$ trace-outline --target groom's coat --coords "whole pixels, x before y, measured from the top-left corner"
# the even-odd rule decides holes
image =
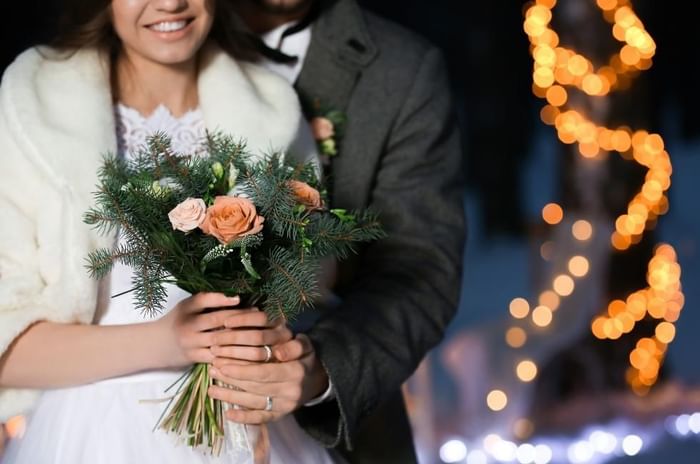
[[[336,292],[343,298],[340,306],[326,311],[308,333],[334,384],[337,400],[297,412],[297,421],[313,436],[339,451],[350,463],[408,463],[416,461],[400,388],[427,352],[439,342],[457,307],[460,289],[464,232],[459,140],[445,69],[438,50],[407,31],[360,9],[354,0],[327,0],[313,25],[312,40],[296,88],[308,112],[317,98],[325,107],[345,112],[348,121],[330,170],[333,207],[350,209],[371,207],[379,211],[389,237],[362,250],[355,259],[341,264]]]

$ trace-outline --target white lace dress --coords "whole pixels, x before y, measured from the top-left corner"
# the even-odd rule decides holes
[[[176,438],[160,430],[153,431],[165,404],[141,401],[163,398],[165,389],[178,379],[185,370],[160,370],[119,377],[77,387],[49,390],[44,393],[28,420],[28,426],[23,439],[11,443],[2,464],[118,464],[157,463],[180,464],[248,464],[247,452],[236,455],[226,451],[215,457],[177,442]],[[144,144],[148,135],[159,130],[171,136],[174,151],[186,153],[200,150],[205,132],[204,122],[200,110],[191,111],[177,119],[162,105],[149,118],[144,118],[136,110],[118,104],[115,108],[119,152],[126,157]],[[272,464],[333,463],[326,450],[304,433],[291,415],[269,425]],[[134,308],[131,294],[109,299],[109,295],[115,295],[131,288],[131,269],[118,264],[111,274],[108,290],[96,318],[96,324],[113,325],[144,322],[140,312]],[[169,287],[167,309],[189,295],[175,287]]]

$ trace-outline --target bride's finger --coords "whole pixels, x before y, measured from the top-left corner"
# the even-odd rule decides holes
[[[211,347],[211,353],[218,357],[245,361],[260,362],[269,361],[273,359],[268,359],[268,352],[265,347],[257,346],[220,346],[216,345]]]
[[[206,309],[237,306],[240,302],[239,296],[229,297],[221,293],[207,292],[202,292],[191,296],[181,301],[178,305],[181,305],[184,310],[189,313],[195,313],[204,311]]]
[[[277,321],[271,321],[266,313],[255,308],[251,308],[250,310],[241,311],[230,315],[225,319],[223,325],[227,328],[242,328],[246,327],[255,328],[270,328],[277,325]]]
[[[220,310],[208,313],[198,314],[193,318],[193,322],[194,328],[198,331],[206,331],[216,329],[223,327],[226,320],[241,310],[235,309],[227,309],[223,310]]]

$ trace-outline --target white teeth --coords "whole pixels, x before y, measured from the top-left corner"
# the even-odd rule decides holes
[[[160,32],[172,32],[177,31],[183,29],[187,25],[187,21],[183,20],[179,21],[167,22],[162,22],[149,26],[149,28],[155,31]]]

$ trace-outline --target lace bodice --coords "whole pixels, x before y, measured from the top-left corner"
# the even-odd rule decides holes
[[[128,154],[137,152],[146,144],[147,138],[157,132],[162,132],[168,135],[172,141],[172,148],[176,153],[191,154],[203,152],[203,143],[206,133],[204,119],[200,109],[191,110],[180,117],[175,117],[168,108],[161,104],[156,109],[151,115],[145,117],[136,110],[118,102],[115,106],[115,114],[117,129],[117,141],[119,154],[128,156]]]
[[[120,156],[128,157],[142,149],[147,142],[147,138],[156,132],[163,132],[171,138],[173,150],[178,153],[204,155],[205,126],[201,109],[192,110],[180,117],[176,117],[162,104],[149,117],[144,117],[137,110],[117,103],[115,110],[118,150]],[[100,325],[107,325],[143,322],[144,316],[134,308],[133,294],[127,293],[109,300],[98,308],[96,320]],[[110,275],[109,286],[109,295],[117,295],[132,289],[133,269],[121,263],[116,263]],[[166,283],[167,301],[164,309],[165,313],[188,295],[185,291]],[[119,240],[124,240],[120,235]],[[102,293],[107,289],[101,289]]]

